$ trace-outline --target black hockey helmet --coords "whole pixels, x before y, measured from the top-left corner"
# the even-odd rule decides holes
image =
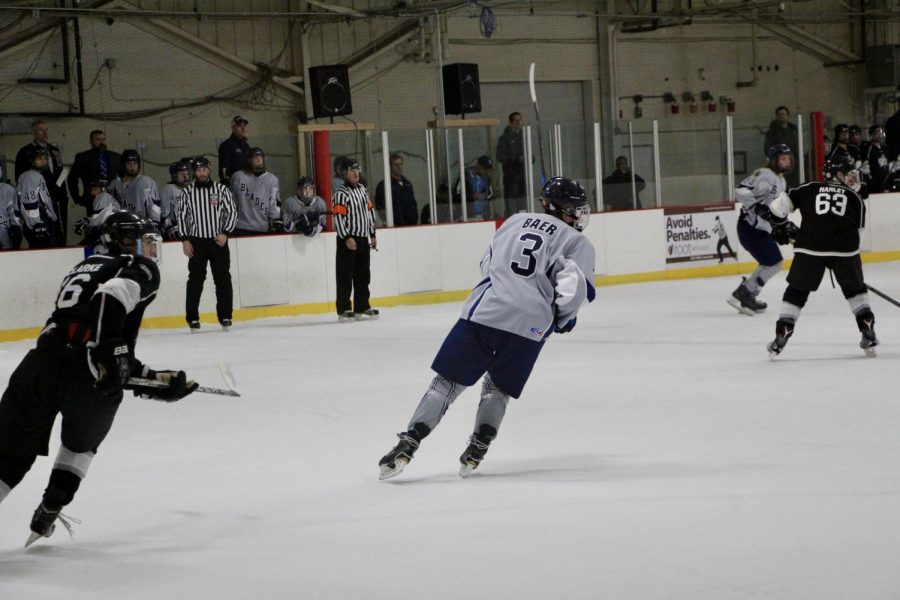
[[[315,186],[315,182],[312,176],[302,176],[297,183],[297,187],[298,189],[308,185]]]
[[[122,151],[121,160],[122,164],[131,161],[136,161],[140,165],[142,160],[140,155],[138,151],[134,149],[126,149]]]
[[[27,159],[31,165],[41,156],[48,157],[48,153],[46,149],[40,146],[32,144],[28,148],[26,155]]]
[[[840,134],[846,131],[849,135],[849,126],[844,123],[838,123],[834,128],[834,137],[836,142]]]
[[[341,176],[345,176],[348,171],[354,170],[361,171],[360,163],[355,159],[351,157],[344,157],[340,164],[340,172]]]
[[[766,152],[769,168],[776,172],[789,173],[793,168],[793,153],[790,147],[785,144],[777,144],[768,148]],[[783,155],[787,155],[791,156],[791,165],[786,170],[782,171],[778,168],[779,158]]]
[[[264,151],[259,147],[251,147],[248,152],[247,157],[251,158],[258,155],[264,157],[265,155]]]
[[[175,180],[179,172],[185,170],[191,172],[191,166],[189,162],[183,160],[179,160],[181,161],[174,162],[169,165],[169,174],[173,181]]]
[[[158,263],[161,258],[161,239],[156,224],[151,221],[132,212],[126,211],[118,211],[112,213],[104,222],[101,227],[101,241],[111,255],[131,254],[147,256]],[[155,246],[152,250],[147,245]]]
[[[826,180],[834,181],[855,191],[859,191],[861,188],[860,180],[854,159],[848,154],[840,154],[826,161],[823,168],[823,174]],[[838,176],[843,173],[843,177]]]
[[[210,168],[210,161],[206,157],[201,155],[191,159],[191,165],[192,171],[196,171],[197,169],[203,167]]]
[[[590,207],[585,190],[581,184],[574,180],[562,177],[554,177],[545,184],[541,192],[541,199],[546,213],[561,219],[564,214],[573,219],[571,226],[582,232],[588,223],[590,212]]]
[[[90,188],[100,188],[105,191],[108,188],[109,184],[108,180],[100,178],[95,178],[90,183]]]

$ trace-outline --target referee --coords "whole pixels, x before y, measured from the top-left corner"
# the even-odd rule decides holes
[[[226,332],[232,323],[233,293],[230,271],[230,253],[227,241],[236,224],[237,212],[231,193],[227,187],[212,180],[209,160],[201,156],[192,160],[194,181],[183,191],[176,214],[178,227],[183,237],[183,252],[189,259],[188,265],[189,273],[186,290],[186,320],[192,333],[197,333],[200,327],[199,314],[199,305],[207,270],[207,262],[211,267],[216,294],[216,310],[219,323]]]
[[[370,249],[377,249],[373,207],[365,186],[359,183],[361,172],[359,163],[353,158],[343,158],[339,169],[344,183],[332,196],[333,219],[337,235],[336,252],[336,307],[339,321],[344,322],[352,320],[373,319],[378,317],[378,311],[370,307],[369,301],[370,265]],[[351,307],[351,289],[353,293],[353,303]]]

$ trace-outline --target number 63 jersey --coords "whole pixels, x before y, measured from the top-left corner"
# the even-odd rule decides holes
[[[594,279],[595,249],[583,234],[552,215],[528,213],[519,213],[507,219],[495,233],[481,263],[482,279],[469,295],[461,311],[462,318],[538,341],[545,338],[552,331],[554,322],[563,323],[574,317],[585,300],[592,301],[595,295]]]
[[[106,294],[116,299],[125,307],[126,316],[124,332],[130,343],[135,340],[145,308],[154,300],[160,284],[160,274],[157,266],[151,259],[141,256],[122,255],[112,256],[94,254],[75,266],[62,281],[51,320],[58,325],[81,323],[93,329],[94,336],[101,333],[96,331],[97,323],[89,322],[95,318],[91,313],[90,302],[97,293]]]
[[[859,253],[860,238],[859,230],[865,226],[866,209],[862,199],[856,192],[836,182],[817,182],[813,181],[798,187],[778,197],[771,208],[777,214],[785,215],[796,209],[800,211],[802,218],[799,234],[794,245],[795,252],[821,256],[851,256]]]

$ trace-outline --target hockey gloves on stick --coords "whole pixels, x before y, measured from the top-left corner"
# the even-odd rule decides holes
[[[130,384],[127,387],[132,390],[136,397],[167,402],[175,402],[194,392],[198,386],[196,382],[187,380],[186,375],[184,371],[156,371],[155,380],[168,384],[164,387],[149,386]]]
[[[121,395],[122,390],[130,375],[134,365],[134,356],[128,344],[120,339],[111,339],[96,344],[92,342],[88,344],[90,369],[95,378],[95,388],[100,392],[110,398]]]
[[[557,323],[554,324],[554,332],[561,334],[567,333],[573,330],[576,324],[577,318],[573,318],[568,320],[565,324],[561,326]]]
[[[86,236],[90,230],[90,219],[87,217],[82,217],[76,221],[73,227],[73,232],[77,235]]]

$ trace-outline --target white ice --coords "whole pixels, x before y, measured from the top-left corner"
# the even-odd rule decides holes
[[[0,597],[4,600],[358,599],[437,598],[538,599],[884,599],[900,597],[900,400],[897,396],[900,309],[872,296],[881,345],[877,359],[864,358],[846,301],[827,281],[811,298],[783,355],[770,363],[767,352],[785,283],[782,273],[762,293],[770,308],[763,316],[742,317],[724,301],[737,282],[737,276],[599,288],[598,301],[584,309],[574,332],[549,340],[522,398],[512,401],[498,438],[481,467],[465,480],[457,477],[458,459],[473,424],[478,390],[466,390],[400,477],[379,483],[377,460],[394,445],[431,377],[430,360],[457,316],[458,304],[386,309],[377,322],[338,324],[332,315],[239,322],[228,335],[208,325],[199,336],[183,330],[145,330],[137,354],[152,366],[182,368],[205,385],[222,386],[216,363],[230,364],[243,398],[195,395],[173,405],[127,398],[69,513],[80,519],[73,542],[62,529],[26,550],[22,548],[52,462],[43,457],[0,507]],[[866,265],[868,282],[900,295],[900,263]],[[0,383],[4,383],[31,342],[0,344]]]

